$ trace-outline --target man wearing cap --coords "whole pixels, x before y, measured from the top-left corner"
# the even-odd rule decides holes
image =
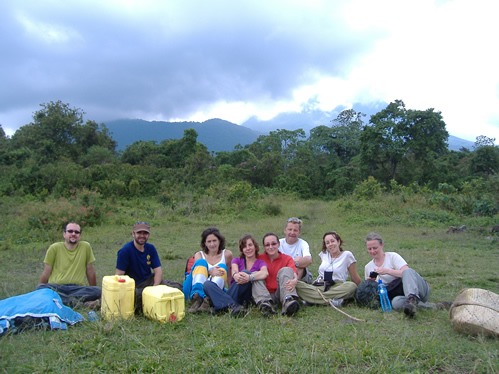
[[[44,268],[39,281],[37,289],[46,288],[51,288],[59,294],[64,304],[72,307],[77,306],[81,303],[85,306],[91,308],[98,308],[101,296],[101,288],[96,286],[96,273],[94,267],[95,258],[92,248],[89,243],[85,241],[81,241],[81,228],[79,224],[71,222],[64,227],[63,232],[64,241],[55,243],[50,246],[47,251],[44,260]]]
[[[132,233],[133,241],[126,243],[117,253],[116,275],[127,275],[134,279],[135,283],[136,304],[136,310],[140,310],[142,303],[141,299],[143,289],[148,286],[154,286],[162,284],[182,290],[182,287],[180,283],[163,279],[163,273],[160,260],[155,246],[147,242],[150,234],[150,225],[146,222],[137,222],[133,227]]]
[[[298,272],[298,280],[311,284],[313,280],[312,274],[310,272],[307,267],[311,265],[312,261],[309,245],[306,241],[300,238],[302,226],[302,220],[296,217],[292,217],[288,219],[284,231],[285,237],[280,239],[280,251],[292,257]]]

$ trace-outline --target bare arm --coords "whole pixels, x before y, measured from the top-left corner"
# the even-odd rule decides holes
[[[231,264],[233,257],[233,255],[231,251],[230,250],[226,250],[225,253],[225,264]],[[231,284],[232,276],[231,271],[228,271],[227,277],[227,281],[229,285]]]
[[[352,281],[357,285],[358,285],[361,283],[361,279],[359,275],[358,274],[356,267],[356,263],[352,263],[348,268],[349,274]]]
[[[125,275],[125,271],[118,269],[115,270],[115,275]]]
[[[234,278],[235,282],[239,284],[244,284],[252,281],[259,280],[264,280],[267,278],[268,274],[268,270],[266,266],[263,266],[259,271],[249,274],[246,272],[239,272],[235,273]]]
[[[90,286],[95,286],[97,285],[96,278],[96,272],[92,262],[91,264],[88,264],[86,268],[86,274],[88,282]]]
[[[378,274],[382,275],[386,275],[386,274],[399,278],[403,277],[402,276],[403,271],[409,268],[409,266],[408,265],[404,265],[398,270],[387,268],[376,268],[375,270]]]
[[[233,278],[235,274],[239,272],[239,268],[237,264],[233,263],[231,265],[231,275]]]
[[[262,266],[260,270],[252,274],[254,280],[265,280],[268,276],[268,270],[266,266]]]
[[[161,284],[161,283],[163,279],[163,272],[161,266],[158,267],[153,269],[154,277],[154,286]]]
[[[43,270],[39,280],[39,283],[44,283],[44,284],[48,283],[48,281],[52,272],[52,267],[49,265],[45,263],[44,264],[44,270]]]
[[[301,257],[302,256],[298,256],[294,258],[295,264],[297,267],[298,268],[302,268],[302,269],[306,268],[310,265],[312,264],[312,258],[311,256],[307,256]]]

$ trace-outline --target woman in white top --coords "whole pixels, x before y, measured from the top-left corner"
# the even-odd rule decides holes
[[[343,241],[338,233],[332,231],[324,233],[322,250],[319,254],[321,261],[319,268],[319,276],[312,285],[299,281],[296,287],[297,292],[300,298],[311,304],[318,304],[327,305],[329,302],[338,307],[342,305],[345,299],[350,299],[354,297],[357,286],[361,281],[356,268],[356,260],[351,251],[345,251],[342,247]],[[327,277],[332,271],[332,283]],[[346,280],[350,277],[351,281]]]
[[[192,304],[188,311],[192,313],[209,311],[211,306],[209,300],[206,296],[202,285],[207,281],[211,281],[218,285],[221,289],[226,290],[231,280],[231,275],[228,267],[231,263],[233,255],[231,251],[225,248],[225,238],[217,228],[209,228],[204,230],[201,236],[201,245],[202,249],[195,254],[194,261],[190,274],[186,277],[183,288],[186,296],[192,300]]]

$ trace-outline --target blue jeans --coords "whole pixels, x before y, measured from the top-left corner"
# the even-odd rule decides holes
[[[72,284],[65,285],[57,284],[52,284],[49,283],[45,284],[38,284],[37,289],[49,288],[58,293],[62,301],[65,305],[73,307],[79,304],[84,302],[97,300],[101,298],[102,291],[100,287],[94,286],[83,286]]]

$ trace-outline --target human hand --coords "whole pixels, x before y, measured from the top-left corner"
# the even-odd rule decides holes
[[[250,275],[244,272],[239,272],[235,274],[233,278],[234,278],[235,282],[239,284],[243,284],[248,283],[250,279],[249,280]]]
[[[216,266],[212,268],[209,273],[212,277],[218,276],[222,276],[224,275],[224,271],[221,267],[217,266]]]
[[[297,279],[290,279],[292,280],[288,280],[285,284],[285,289],[289,291],[291,291],[295,289],[297,283]]]

